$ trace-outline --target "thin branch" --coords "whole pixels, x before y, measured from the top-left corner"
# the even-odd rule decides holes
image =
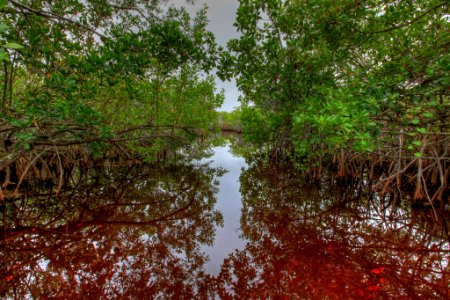
[[[145,124],[143,125],[139,125],[132,127],[119,131],[115,132],[116,135],[120,135],[134,131],[147,129],[154,128],[152,129],[161,128],[170,128],[181,129],[185,131],[186,132],[191,133],[193,132],[189,131],[190,129],[195,130],[195,128],[193,127],[184,126],[168,125],[153,125]]]
[[[52,12],[42,10],[38,10],[26,5],[14,0],[9,0],[9,2],[19,9],[28,11],[29,12],[38,16],[41,16],[46,18],[55,19],[73,24],[81,28],[85,29],[94,34],[105,38],[105,36],[94,29],[79,22]]]
[[[111,7],[116,9],[119,10],[125,10],[137,12],[138,14],[148,22],[152,21],[150,19],[150,18],[143,13],[142,9],[137,8],[139,7],[128,6],[130,7],[125,6],[121,6],[109,3],[107,4],[111,6]]]
[[[46,140],[36,141],[31,142],[35,145],[61,146],[70,146],[86,144],[94,142],[114,143],[132,141],[148,139],[164,138],[177,140],[181,142],[187,142],[180,137],[172,136],[168,135],[154,134],[155,135],[150,135],[135,137],[124,138],[106,139],[99,137],[83,139],[84,140],[57,140],[53,141]]]
[[[439,8],[448,4],[449,3],[445,1],[429,9],[415,18],[407,22],[390,27],[382,30],[370,32],[362,31],[355,29],[357,31],[364,34],[375,34],[384,33],[405,27],[410,25],[419,20],[431,12]]]

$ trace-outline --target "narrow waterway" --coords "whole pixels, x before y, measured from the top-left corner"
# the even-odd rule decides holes
[[[232,155],[229,146],[218,147],[213,148],[214,154],[209,160],[212,166],[218,168],[224,168],[227,172],[219,178],[220,183],[217,195],[217,202],[215,209],[219,210],[223,216],[224,223],[223,227],[216,227],[215,244],[211,247],[204,247],[203,249],[209,257],[211,259],[206,263],[205,268],[208,273],[214,276],[218,274],[222,263],[225,258],[236,249],[240,250],[244,248],[244,241],[241,237],[240,224],[240,219],[242,207],[242,198],[239,190],[240,186],[239,179],[241,172],[245,167],[245,159]]]
[[[144,164],[135,164],[128,161],[105,161],[90,167],[75,167],[64,169],[64,183],[59,194],[54,193],[58,184],[40,173],[24,178],[21,192],[6,198],[0,207],[0,299],[288,299],[450,299],[450,264],[449,212],[444,206],[434,212],[429,207],[413,208],[407,199],[398,199],[387,193],[383,195],[375,194],[367,180],[334,181],[331,173],[313,184],[305,179],[304,172],[288,161],[271,161],[263,154],[251,154],[235,145],[204,149],[199,147],[195,153],[180,153],[170,159]],[[232,154],[231,147],[234,152],[245,153],[245,160]]]

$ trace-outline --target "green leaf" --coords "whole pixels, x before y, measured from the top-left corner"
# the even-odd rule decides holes
[[[421,141],[415,140],[417,141],[413,141],[412,144],[417,147],[421,146],[422,145]]]
[[[10,43],[6,43],[3,47],[11,49],[16,49],[16,50],[24,48],[23,46],[13,42],[8,42]]]
[[[12,118],[7,118],[8,122],[13,126],[21,127],[24,128],[29,126],[31,122],[28,120],[24,120]]]
[[[427,132],[426,128],[420,127],[421,128],[417,128],[417,132],[424,134]]]
[[[414,156],[418,158],[422,157],[422,153],[418,152],[416,152],[415,151]]]
[[[0,33],[4,32],[9,28],[6,24],[2,23],[0,23]]]
[[[420,121],[419,119],[414,119],[410,121],[412,124],[417,125],[421,122]]]
[[[36,136],[33,134],[28,132],[24,132],[24,133],[19,132],[15,134],[17,138],[22,140],[25,141],[30,141],[35,140]]]
[[[9,57],[7,53],[5,51],[1,50],[0,51],[0,62],[3,61],[9,61]]]

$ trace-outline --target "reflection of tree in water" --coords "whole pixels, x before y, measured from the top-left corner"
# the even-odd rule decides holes
[[[23,182],[27,189],[19,197],[6,199],[0,215],[4,219],[1,229],[0,258],[1,266],[0,295],[19,299],[28,296],[34,298],[54,298],[59,296],[75,299],[80,298],[99,299],[139,297],[152,298],[156,296],[189,298],[204,296],[203,275],[204,254],[199,251],[200,244],[211,244],[214,237],[214,226],[222,221],[222,215],[213,209],[216,201],[215,195],[218,183],[214,180],[222,171],[205,166],[185,164],[101,168],[85,170],[77,169],[65,172],[66,179],[61,197],[55,197],[50,182],[36,181]]]
[[[222,298],[257,299],[417,299],[450,298],[449,241],[443,221],[438,229],[436,224],[427,227],[427,223],[420,224],[418,216],[427,212],[415,212],[412,216],[408,208],[387,206],[388,199],[380,199],[375,196],[364,196],[365,190],[362,184],[355,182],[339,186],[324,184],[319,188],[306,184],[298,171],[288,165],[269,165],[260,159],[249,164],[249,168],[241,174],[241,190],[243,197],[243,210],[241,222],[243,236],[249,240],[245,249],[234,253],[225,261],[220,274],[216,279],[216,288]]]

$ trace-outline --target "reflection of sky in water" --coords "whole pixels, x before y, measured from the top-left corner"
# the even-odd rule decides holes
[[[154,286],[153,299],[167,299],[182,292],[180,288],[192,289],[197,294],[205,279],[200,272],[204,270],[215,277],[221,270],[225,276],[213,283],[219,285],[211,290],[210,299],[219,299],[219,290],[225,290],[236,295],[235,299],[248,299],[248,293],[235,283],[240,281],[254,286],[256,299],[265,297],[267,291],[272,291],[274,282],[279,284],[279,290],[295,299],[311,298],[308,293],[325,290],[332,294],[337,293],[347,299],[390,299],[449,299],[449,241],[440,225],[422,218],[433,217],[430,211],[412,211],[407,203],[393,207],[394,199],[374,194],[369,199],[363,188],[371,190],[368,181],[360,188],[359,182],[337,185],[324,180],[320,187],[305,183],[301,173],[289,164],[274,165],[257,158],[247,166],[242,158],[233,157],[228,146],[211,149],[211,158],[194,161],[193,165],[185,163],[155,169],[151,166],[137,166],[122,174],[125,169],[106,170],[97,183],[93,183],[95,170],[80,176],[80,182],[85,182],[76,193],[79,198],[66,198],[70,200],[85,201],[85,189],[89,190],[90,205],[75,206],[67,221],[58,214],[61,210],[57,201],[49,202],[49,207],[35,205],[38,201],[31,201],[25,209],[36,216],[37,227],[9,227],[8,247],[17,251],[0,252],[0,265],[7,263],[7,272],[3,277],[4,286],[0,285],[0,298],[7,292],[19,291],[18,299],[28,299],[23,295],[31,295],[27,285],[33,284],[43,292],[57,286],[66,289],[60,293],[86,291],[105,296],[114,292],[123,296],[128,292],[137,295],[149,286]],[[217,200],[214,209],[222,214],[225,226],[217,228],[214,246],[200,245],[199,236],[208,242],[215,218],[209,215],[213,208],[208,204],[190,219],[189,213],[154,227],[137,227],[129,224],[145,220],[142,208],[152,217],[172,211],[190,199],[195,187],[200,200]],[[240,217],[243,210],[240,187],[247,200],[245,230],[248,240],[240,240]],[[121,219],[132,222],[119,227],[105,224]],[[211,192],[217,188],[209,180],[219,181],[218,192],[211,198]],[[220,177],[211,168],[225,169],[227,173]],[[47,225],[47,216],[55,211],[54,222]],[[205,253],[211,260],[204,265],[199,264]],[[227,256],[232,264],[220,267]],[[172,203],[166,210],[157,204]],[[77,222],[77,218],[84,210],[88,213]],[[242,251],[238,255],[230,256],[237,249]],[[126,206],[114,207],[119,201]],[[317,299],[323,299],[323,294],[317,293]],[[11,221],[17,216],[11,211]],[[241,188],[239,178],[244,175]],[[24,257],[23,250],[31,253]],[[155,192],[155,180],[159,186]],[[231,282],[222,278],[231,278]]]
[[[245,167],[245,159],[233,156],[229,151],[229,146],[214,148],[215,153],[210,160],[212,161],[211,167],[222,167],[229,171],[219,178],[220,184],[220,190],[217,196],[217,203],[215,209],[219,210],[223,215],[224,222],[224,226],[217,228],[214,244],[212,247],[204,247],[202,250],[206,252],[210,260],[205,266],[206,271],[212,275],[216,275],[220,272],[220,267],[224,259],[232,252],[236,249],[243,249],[245,245],[244,241],[239,238],[240,232],[240,219],[242,204],[239,189],[239,178],[242,168]]]

